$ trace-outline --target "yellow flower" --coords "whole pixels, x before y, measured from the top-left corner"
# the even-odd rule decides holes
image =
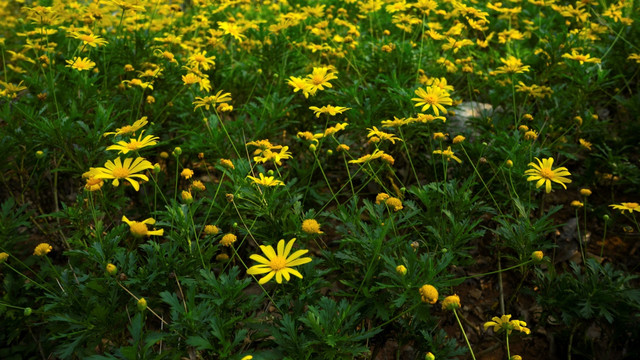
[[[572,50],[571,54],[566,53],[561,56],[565,58],[577,61],[582,65],[586,62],[589,63],[599,63],[602,61],[598,58],[591,58],[590,54],[581,54],[576,51],[577,50]]]
[[[575,201],[572,201],[570,205],[573,207],[577,208],[581,208],[585,205],[583,203],[577,200],[573,200]]]
[[[83,45],[87,45],[94,48],[98,46],[102,46],[107,44],[107,41],[96,35],[91,32],[85,34],[75,31],[69,33],[69,36],[82,41]]]
[[[129,225],[131,234],[136,237],[140,237],[149,236],[153,235],[162,236],[164,232],[164,229],[155,230],[149,231],[147,225],[151,225],[155,224],[155,220],[152,218],[148,218],[140,222],[136,221],[132,221],[127,218],[124,214],[121,220]]]
[[[117,128],[115,132],[108,132],[103,134],[103,136],[114,135],[114,136],[121,135],[129,134],[131,133],[135,135],[135,132],[143,127],[148,123],[146,115],[140,119],[134,122],[134,124],[130,125],[126,125],[121,128]]]
[[[235,169],[235,167],[231,160],[227,159],[220,159],[220,164],[226,168],[231,170]]]
[[[455,156],[450,146],[445,150],[435,150],[431,153],[435,154],[439,154],[446,158],[448,162],[449,161],[452,159],[459,163],[462,163],[462,160]]]
[[[397,137],[393,134],[384,132],[377,129],[377,127],[373,126],[373,128],[367,128],[367,130],[369,130],[367,137],[372,138],[372,137],[376,137],[380,140],[378,141],[387,140],[393,143],[394,145],[396,140],[402,141],[403,140]]]
[[[106,272],[111,275],[113,275],[117,272],[117,268],[114,264],[110,263],[106,265]]]
[[[524,137],[525,140],[536,140],[538,136],[538,133],[534,130],[530,130],[525,132]]]
[[[529,335],[530,331],[526,326],[526,322],[518,320],[510,320],[511,315],[503,315],[500,317],[493,317],[491,321],[485,323],[484,328],[486,331],[489,327],[493,327],[494,333],[498,333],[502,331],[506,331],[509,335],[514,329]]]
[[[305,233],[310,234],[322,234],[324,233],[320,230],[320,226],[318,222],[314,219],[305,219],[302,223],[302,229]]]
[[[588,150],[592,150],[592,143],[581,138],[579,140],[580,145],[584,148]]]
[[[591,195],[592,193],[592,191],[591,190],[587,188],[582,188],[584,189],[580,189],[580,194],[584,196],[588,196],[587,197]]]
[[[262,152],[261,155],[253,157],[255,162],[261,163],[265,163],[268,161],[272,161],[278,165],[282,165],[282,160],[284,160],[292,158],[291,152],[288,151],[289,147],[285,146],[278,152],[274,152],[270,149],[267,149]]]
[[[435,304],[437,302],[438,298],[438,293],[437,289],[433,286],[432,285],[424,284],[419,290],[420,295],[423,302],[431,304]]]
[[[396,268],[396,272],[399,274],[405,276],[407,272],[407,268],[403,265],[398,265]]]
[[[435,132],[433,135],[433,139],[436,140],[444,140],[448,136],[448,132],[447,134],[440,132]]]
[[[194,108],[194,110],[204,106],[206,110],[209,110],[212,105],[219,103],[226,103],[232,101],[231,94],[229,93],[223,93],[223,90],[221,90],[215,95],[203,97],[196,97],[196,99],[192,104],[196,105]]]
[[[461,135],[457,135],[453,140],[453,144],[457,144],[461,143],[466,139],[465,137]]]
[[[386,200],[390,198],[390,196],[388,194],[384,193],[379,193],[376,197],[376,204],[380,204],[381,202],[385,202]]]
[[[219,28],[223,31],[225,35],[230,35],[234,37],[238,42],[241,42],[248,37],[241,33],[245,30],[243,29],[236,23],[228,22],[220,22],[220,21],[216,24],[218,24]]]
[[[425,111],[431,107],[436,116],[439,116],[440,112],[441,111],[445,113],[447,112],[443,105],[452,106],[452,100],[448,92],[437,86],[428,86],[426,90],[421,87],[414,91],[418,97],[410,99],[417,102],[415,105],[417,107],[423,106],[421,111]]]
[[[528,175],[527,181],[537,181],[536,188],[540,188],[545,183],[545,187],[546,193],[550,193],[552,189],[552,182],[558,183],[566,189],[565,183],[571,183],[572,181],[566,177],[571,175],[565,166],[554,169],[552,167],[554,160],[553,158],[548,158],[541,161],[537,158],[535,158],[538,164],[532,162],[527,165],[534,168],[525,171],[525,175]]]
[[[192,67],[197,70],[203,69],[202,70],[206,71],[215,66],[215,56],[206,57],[206,51],[197,52],[189,56],[187,65]]]
[[[153,165],[148,161],[143,158],[139,157],[134,160],[131,158],[124,159],[124,164],[119,157],[112,161],[110,160],[105,163],[105,167],[96,169],[100,172],[94,178],[101,179],[114,179],[112,183],[115,186],[119,186],[119,181],[122,179],[128,181],[137,192],[139,189],[139,182],[133,178],[138,178],[148,182],[148,177],[145,175],[136,173],[149,169],[153,169]]]
[[[138,86],[142,88],[142,89],[146,89],[148,88],[152,90],[153,90],[153,87],[151,82],[144,82],[140,79],[136,78],[129,80],[123,80],[121,84],[125,84],[130,88],[134,86]]]
[[[629,211],[627,212],[631,213],[635,212],[633,211],[640,212],[640,204],[633,202],[623,202],[620,204],[616,204],[608,205],[611,207],[617,210],[622,210],[620,211],[624,214],[625,211]]]
[[[306,79],[310,83],[309,92],[313,94],[318,90],[324,90],[324,87],[332,88],[332,84],[328,82],[337,78],[333,72],[329,72],[331,68],[325,67],[314,67],[312,74],[308,75]]]
[[[187,179],[191,178],[194,174],[194,173],[191,169],[185,168],[181,173],[180,175],[186,179]]]
[[[193,197],[191,192],[183,190],[181,193],[181,197],[183,201],[187,204],[191,204],[193,201]]]
[[[266,177],[264,174],[260,173],[258,178],[250,176],[246,176],[254,182],[254,184],[266,186],[281,186],[285,185],[282,181],[278,180],[276,180],[274,176]]]
[[[534,251],[531,256],[531,258],[535,261],[539,262],[543,260],[544,255],[542,251]]]
[[[390,198],[386,199],[385,204],[390,207],[396,212],[404,208],[400,199],[395,197],[388,197]]]
[[[441,305],[443,310],[453,310],[461,307],[460,299],[458,295],[454,294],[455,295],[448,296],[442,301]]]
[[[348,145],[344,144],[340,144],[336,147],[336,151],[341,152],[343,151],[347,152],[351,149],[350,148]]]
[[[145,10],[144,6],[136,4],[137,2],[138,1],[124,0],[111,0],[111,4],[112,3],[117,6],[124,10],[142,11],[146,11]]]
[[[213,225],[206,225],[204,229],[204,233],[207,235],[217,235],[220,231],[220,230],[217,226]]]
[[[91,191],[91,192],[95,191],[100,190],[104,183],[103,179],[96,178],[96,175],[100,172],[95,168],[91,167],[90,170],[82,174],[82,177],[86,179],[85,190]]]
[[[137,302],[137,306],[138,310],[143,311],[147,309],[147,302],[145,298],[140,298]]]
[[[518,59],[513,56],[510,56],[506,59],[500,57],[500,61],[505,65],[499,67],[494,71],[490,74],[514,74],[527,72],[530,70],[530,66],[526,65],[523,65],[522,60]]]
[[[199,180],[194,180],[191,185],[190,188],[198,191],[202,191],[206,190],[206,186]]]
[[[40,256],[44,256],[50,252],[51,252],[52,248],[52,246],[47,243],[41,243],[35,247],[33,255]]]
[[[6,261],[9,257],[9,254],[5,252],[1,252],[0,255],[0,264],[6,262]]]
[[[349,160],[348,163],[358,163],[356,164],[362,163],[366,163],[372,160],[380,158],[383,158],[384,155],[388,155],[381,150],[377,149],[371,154],[365,155],[355,160]],[[382,159],[386,161],[391,160],[387,158],[385,158],[387,159]]]
[[[220,241],[221,245],[228,247],[235,243],[237,239],[236,235],[229,233],[227,234],[225,234]]]
[[[95,67],[96,63],[92,61],[88,58],[87,57],[83,58],[78,57],[74,57],[73,60],[65,60],[65,61],[68,65],[65,66],[79,71],[90,70]]]
[[[132,138],[127,142],[123,140],[118,142],[114,145],[107,147],[106,150],[119,150],[119,153],[126,154],[130,151],[136,151],[144,147],[156,145],[159,138],[152,135],[148,135],[143,138],[144,133],[144,129],[137,139]]]
[[[292,238],[286,245],[284,239],[280,240],[277,245],[277,253],[272,246],[260,246],[261,250],[266,256],[266,258],[256,253],[249,257],[260,264],[253,266],[247,270],[247,274],[252,275],[267,274],[259,280],[259,284],[264,284],[270,280],[275,276],[277,283],[282,283],[282,278],[289,282],[291,274],[303,279],[302,274],[291,267],[302,265],[312,261],[311,257],[300,257],[308,252],[308,250],[299,250],[290,255],[294,243],[296,239]]]
[[[327,105],[320,108],[313,106],[309,107],[310,110],[313,110],[317,118],[322,114],[327,114],[333,116],[338,115],[336,114],[341,114],[345,111],[352,109],[350,108],[338,106]]]
[[[287,84],[293,87],[294,93],[300,91],[302,91],[305,97],[308,98],[309,94],[314,95],[315,91],[312,92],[312,84],[305,79],[304,79],[297,77],[291,76],[287,82]]]

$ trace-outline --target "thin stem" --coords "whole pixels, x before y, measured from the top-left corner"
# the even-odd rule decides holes
[[[606,240],[607,227],[608,221],[605,220],[604,227],[604,231],[603,235],[601,248],[600,255],[601,259],[603,257],[603,253]]]
[[[576,225],[578,236],[578,240],[582,257],[583,263],[586,263],[586,259],[585,254],[583,247],[583,243],[582,245],[583,240],[581,235],[579,218],[578,211],[578,209],[575,210],[576,221],[577,227]]]
[[[453,310],[455,316],[463,335],[470,352],[473,360],[475,360],[475,356],[472,348],[469,341],[465,331],[462,325],[459,317],[455,308]]]

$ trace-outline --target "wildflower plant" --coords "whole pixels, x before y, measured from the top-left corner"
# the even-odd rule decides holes
[[[0,266],[3,357],[39,358],[190,357],[230,359],[312,358],[323,359],[380,358],[391,352],[402,358],[456,358],[492,351],[497,358],[509,342],[467,330],[480,327],[478,310],[496,331],[509,335],[542,329],[549,337],[523,336],[513,347],[523,359],[540,355],[529,351],[550,346],[551,340],[569,355],[602,357],[601,348],[633,356],[639,335],[627,320],[638,317],[634,241],[640,174],[637,158],[638,35],[639,12],[630,1],[561,3],[549,1],[487,3],[471,1],[311,1],[285,2],[129,1],[74,2],[52,1],[0,2],[0,165]],[[604,337],[586,342],[588,324],[595,324]]]

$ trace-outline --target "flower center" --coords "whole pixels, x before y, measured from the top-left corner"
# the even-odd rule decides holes
[[[204,56],[200,55],[196,55],[194,58],[196,62],[202,63],[206,61],[206,58]]]
[[[147,234],[148,228],[147,230],[147,225],[142,222],[133,222],[130,226],[130,230],[133,235],[139,237],[145,236]]]
[[[103,179],[102,179],[91,178],[86,180],[86,185],[91,186],[99,184],[103,182]]]
[[[428,94],[423,97],[424,102],[425,102],[432,105],[436,103],[437,103],[437,97],[431,94]]]
[[[286,261],[285,257],[281,256],[277,256],[271,260],[270,262],[270,266],[274,271],[280,270],[286,267]]]
[[[555,176],[554,172],[550,169],[542,168],[540,172],[540,176],[546,179],[553,179]]]
[[[133,131],[133,129],[131,125],[127,125],[123,127],[119,129],[118,128],[119,133],[123,134],[128,133]]]
[[[136,140],[131,140],[131,142],[126,144],[126,147],[131,150],[136,150],[140,147],[142,143]]]
[[[112,175],[116,178],[125,178],[129,176],[130,174],[129,170],[125,168],[119,167],[115,167],[112,171]]]
[[[80,36],[80,40],[81,40],[88,43],[93,43],[95,40],[93,36],[89,35],[82,35]]]
[[[324,76],[322,75],[317,75],[312,78],[312,83],[315,85],[319,85],[323,83],[324,81]]]

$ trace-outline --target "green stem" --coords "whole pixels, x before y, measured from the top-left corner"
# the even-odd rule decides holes
[[[474,353],[467,336],[465,331],[462,325],[459,317],[455,308],[453,310],[455,316],[463,335],[470,352],[473,360],[475,360],[476,359]]]

